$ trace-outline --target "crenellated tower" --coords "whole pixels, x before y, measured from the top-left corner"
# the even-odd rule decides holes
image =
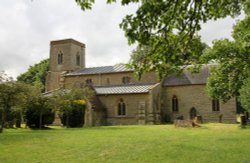
[[[65,73],[80,69],[84,69],[85,67],[85,44],[82,43],[73,39],[66,39],[62,40],[50,41],[50,60],[49,69],[46,80],[46,92],[54,90],[63,87],[63,76]]]

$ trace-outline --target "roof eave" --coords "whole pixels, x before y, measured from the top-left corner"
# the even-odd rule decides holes
[[[105,74],[112,74],[121,73],[134,72],[134,70],[131,70],[127,71],[122,71],[114,72],[100,73],[96,73],[82,74],[78,73],[80,74],[66,74],[64,75],[65,77],[70,76],[85,76],[94,75],[98,75],[102,74],[100,75]]]

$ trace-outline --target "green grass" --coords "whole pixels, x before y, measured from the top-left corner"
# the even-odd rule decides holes
[[[0,162],[71,162],[144,162],[148,163],[155,162],[172,162],[224,162],[234,162],[245,163],[250,162],[250,128],[242,129],[238,125],[226,124],[206,124],[199,128],[176,128],[172,125],[135,126],[116,126],[72,129],[55,128],[47,130],[13,129],[6,129],[3,134],[0,134]]]

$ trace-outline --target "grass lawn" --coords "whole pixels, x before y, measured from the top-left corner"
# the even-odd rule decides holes
[[[133,126],[115,126],[71,129],[57,128],[53,128],[48,130],[12,129],[6,129],[3,134],[0,134],[0,162],[6,163],[11,162],[101,162],[144,162],[148,163],[155,162],[200,162],[198,163],[207,162],[211,163],[216,162],[240,162],[245,163],[250,162],[250,128],[242,129],[239,125],[225,124],[206,124],[199,128],[176,128],[172,125]]]

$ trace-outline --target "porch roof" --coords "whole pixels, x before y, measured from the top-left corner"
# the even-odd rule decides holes
[[[118,94],[133,94],[148,93],[152,88],[156,86],[157,83],[152,83],[148,84],[136,84],[124,85],[110,86],[106,86],[94,87],[95,91],[96,91],[97,95],[101,95]]]

